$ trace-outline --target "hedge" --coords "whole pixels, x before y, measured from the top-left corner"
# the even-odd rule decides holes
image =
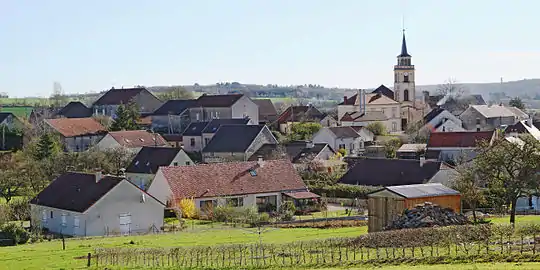
[[[381,189],[381,187],[371,186],[349,185],[345,184],[337,184],[333,185],[329,185],[320,187],[316,186],[309,187],[310,191],[320,195],[324,194],[328,197],[339,198],[348,198],[352,199],[356,198],[361,199],[367,199],[367,194],[377,190]]]

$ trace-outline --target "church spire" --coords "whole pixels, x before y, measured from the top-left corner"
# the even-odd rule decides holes
[[[408,54],[407,50],[405,34],[405,29],[403,29],[403,36],[402,41],[401,54],[397,57],[410,57],[412,56]]]

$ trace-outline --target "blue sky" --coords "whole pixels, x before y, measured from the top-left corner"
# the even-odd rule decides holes
[[[142,85],[211,84],[222,81],[267,84],[319,84],[331,87],[371,88],[383,84],[392,86],[392,69],[400,49],[402,18],[404,14],[409,52],[417,69],[417,84],[438,84],[451,77],[461,82],[498,82],[502,76],[505,81],[538,77],[540,58],[540,38],[538,34],[540,1],[457,0],[451,1],[415,0],[336,0],[192,0],[108,0],[81,1],[73,0],[0,0],[0,92],[7,92],[13,96],[47,96],[51,94],[54,80],[60,82],[66,93],[100,91],[112,87]]]

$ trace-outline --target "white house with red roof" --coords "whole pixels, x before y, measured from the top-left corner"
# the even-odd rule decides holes
[[[299,200],[318,198],[319,196],[308,191],[307,187],[289,160],[263,160],[255,161],[201,164],[194,166],[182,166],[160,167],[153,181],[147,191],[159,200],[171,206],[182,199],[193,198],[197,208],[202,210],[219,205],[231,205],[237,207],[250,207],[257,206],[260,212],[276,211],[286,197]]]

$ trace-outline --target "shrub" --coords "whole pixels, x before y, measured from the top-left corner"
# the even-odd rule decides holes
[[[373,122],[375,123],[371,123],[365,127],[373,133],[373,134],[377,136],[384,135],[387,133],[384,124],[381,122]]]
[[[376,190],[380,190],[380,187],[366,186],[353,185],[339,184],[334,185],[328,185],[320,187],[314,186],[316,187],[310,186],[310,191],[311,191],[317,194],[326,194],[326,197],[347,198],[355,199],[353,198],[365,199],[367,198],[367,194]]]
[[[289,221],[293,220],[294,215],[296,211],[296,208],[293,202],[291,201],[284,201],[281,206],[279,210],[280,219],[283,221]]]
[[[11,239],[13,239],[16,244],[24,244],[29,241],[30,236],[28,232],[21,226],[15,223],[7,223],[2,227],[2,231]]]
[[[342,157],[347,155],[347,153],[346,149],[342,148],[341,148],[339,149],[338,149],[337,153],[339,153]]]
[[[329,221],[304,222],[301,222],[276,224],[277,227],[284,228],[318,228],[322,229],[331,228],[354,227],[367,226],[367,221],[363,220],[331,220]]]
[[[198,215],[198,211],[196,207],[195,202],[192,198],[184,198],[179,201],[178,206],[181,212],[181,217],[191,219],[196,218],[200,215]]]
[[[11,219],[14,220],[30,220],[31,218],[30,209],[30,205],[27,200],[21,199],[16,199],[11,201],[8,205],[10,209]]]
[[[222,222],[230,222],[236,220],[239,215],[239,211],[233,207],[228,205],[220,205],[214,208],[213,217],[215,221]]]

